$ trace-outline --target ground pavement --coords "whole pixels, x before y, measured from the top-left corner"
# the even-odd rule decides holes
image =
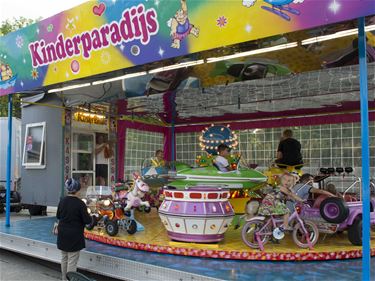
[[[52,281],[61,280],[60,265],[55,263],[50,262],[34,258],[2,249],[0,249],[0,281],[7,281],[23,280],[32,281]],[[11,213],[11,221],[30,219],[30,217],[27,210],[23,210],[19,213]],[[79,271],[87,276],[98,281],[117,281],[119,280],[83,271]],[[54,216],[57,208],[48,208],[48,216]],[[0,214],[0,223],[5,224],[5,213]],[[37,217],[31,217],[36,219]]]

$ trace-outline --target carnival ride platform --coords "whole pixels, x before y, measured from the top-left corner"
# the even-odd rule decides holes
[[[134,235],[129,235],[124,231],[113,237],[106,234],[104,229],[100,229],[96,228],[92,231],[85,231],[86,238],[100,242],[117,246],[139,250],[169,254],[198,257],[203,258],[215,258],[239,260],[257,260],[280,261],[335,260],[361,258],[362,254],[362,246],[354,246],[349,242],[346,232],[332,235],[326,235],[322,234],[313,250],[299,248],[292,240],[291,235],[288,235],[277,243],[268,242],[265,246],[265,250],[263,251],[252,249],[245,245],[241,239],[241,228],[236,229],[232,226],[226,231],[224,240],[218,243],[208,244],[178,242],[172,241],[168,238],[167,232],[161,222],[155,209],[150,213],[136,213],[136,218],[145,226],[145,231],[138,232]],[[371,255],[375,257],[375,232],[371,231]]]
[[[265,253],[249,250],[240,240],[240,230],[230,230],[225,235],[225,240],[218,244],[195,244],[172,242],[167,238],[164,228],[154,210],[149,214],[137,214],[137,218],[144,224],[146,230],[131,236],[122,231],[117,237],[110,237],[104,234],[102,230],[96,230],[85,234],[91,239],[102,237],[102,242],[112,242],[118,247],[87,240],[86,249],[82,251],[79,262],[79,267],[85,270],[124,280],[261,280],[314,280],[320,278],[327,280],[360,280],[362,263],[360,259],[337,260],[311,261],[300,258],[295,261],[306,260],[302,262],[264,261],[267,256],[275,252],[274,261],[284,253],[286,261],[288,252],[299,252],[302,258],[304,252],[314,252],[317,257],[325,252],[341,252],[341,258],[360,257],[360,247],[351,246],[344,234],[337,237],[328,237],[320,242],[314,251],[302,251],[287,240],[282,240],[280,244],[267,244]],[[28,219],[12,222],[10,228],[0,224],[0,248],[6,249],[57,263],[60,263],[60,253],[56,246],[56,237],[51,233],[54,217]],[[229,258],[220,252],[230,251],[239,253],[248,252],[248,261]],[[198,255],[204,252],[218,258],[203,258]],[[373,277],[375,273],[375,258],[371,258],[372,273]],[[250,257],[259,257],[263,261],[249,262]],[[172,254],[174,250],[180,251],[180,255]],[[334,247],[328,244],[336,242]],[[189,258],[188,254],[197,255]],[[290,255],[288,260],[293,260]]]

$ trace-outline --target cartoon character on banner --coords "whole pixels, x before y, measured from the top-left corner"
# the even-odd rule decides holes
[[[0,62],[0,81],[5,81],[9,80],[13,77],[13,73],[11,67],[10,68],[9,64],[4,64]]]
[[[0,89],[7,89],[11,87],[14,87],[16,82],[17,76],[16,74],[14,75],[9,65],[5,65],[1,64],[0,67]]]
[[[181,41],[190,34],[192,34],[196,37],[200,36],[199,35],[199,29],[195,27],[194,26],[194,25],[190,23],[188,16],[188,10],[186,2],[186,0],[181,0],[181,9],[177,10],[175,16],[168,21],[167,24],[170,28],[171,29],[170,34],[172,38],[173,42],[172,41],[171,47],[174,48],[179,49]]]
[[[299,11],[290,7],[289,4],[293,3],[295,4],[299,4],[304,2],[304,0],[262,0],[273,7],[265,6],[261,6],[262,9],[269,11],[279,16],[288,21],[290,21],[291,17],[282,11],[285,11],[295,15],[300,15]],[[249,8],[253,6],[255,4],[256,0],[242,0],[243,7],[244,6],[248,8]]]

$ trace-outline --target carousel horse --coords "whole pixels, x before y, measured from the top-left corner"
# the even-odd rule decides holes
[[[150,189],[148,185],[142,180],[140,175],[137,173],[133,173],[134,183],[132,190],[127,193],[126,198],[126,205],[124,209],[124,211],[129,211],[134,207],[138,207],[143,206],[148,209],[150,205],[148,201],[142,201],[142,199],[145,195]]]

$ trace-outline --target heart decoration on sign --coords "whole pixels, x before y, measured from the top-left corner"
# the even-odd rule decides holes
[[[93,8],[93,13],[98,16],[101,16],[104,12],[106,8],[105,4],[104,3],[100,3],[98,7],[96,4]]]

